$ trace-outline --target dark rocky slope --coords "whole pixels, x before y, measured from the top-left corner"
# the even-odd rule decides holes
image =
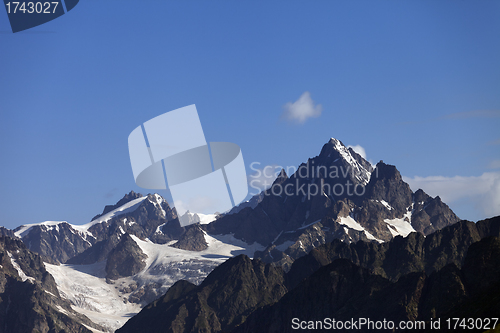
[[[375,169],[365,160],[351,149],[346,148],[339,140],[331,139],[322,149],[319,155],[302,164],[289,178],[283,169],[271,187],[258,197],[260,201],[254,208],[243,208],[236,213],[223,216],[208,225],[201,226],[210,234],[224,234],[233,233],[235,237],[250,243],[257,242],[267,247],[263,252],[256,253],[254,257],[259,258],[268,263],[273,262],[283,266],[287,271],[293,261],[305,255],[314,248],[337,239],[347,242],[368,241],[388,241],[402,232],[386,221],[396,219],[407,222],[408,227],[427,235],[446,226],[456,223],[460,220],[447,205],[443,203],[439,197],[433,198],[421,190],[413,193],[408,184],[404,182],[398,170],[394,166],[379,162]],[[352,219],[358,226],[347,225],[342,221],[346,218]]]
[[[105,219],[106,214],[134,200],[142,198],[142,195],[131,191],[115,204],[106,206],[102,214],[96,216],[91,220],[95,223],[83,232],[80,227],[64,222],[49,225],[41,224],[32,226],[20,235],[23,241],[31,250],[40,254],[45,261],[54,264],[62,263],[81,264],[91,264],[105,259],[109,253],[118,243],[120,235],[124,232],[134,235],[142,239],[148,238],[155,243],[163,244],[169,241],[178,239],[186,231],[180,225],[176,213],[160,195],[150,194],[141,201],[137,205],[118,213],[114,216]],[[15,228],[16,232],[22,230],[23,226]]]
[[[465,221],[449,226],[424,238],[420,233],[413,233],[407,238],[398,237],[387,243],[381,244],[370,242],[346,243],[336,240],[332,243],[320,246],[309,254],[295,261],[288,273],[260,261],[241,256],[229,260],[214,270],[199,287],[180,281],[161,298],[148,306],[124,325],[118,332],[144,332],[148,331],[171,332],[292,332],[291,321],[295,317],[307,320],[320,320],[327,317],[345,320],[363,317],[375,320],[427,320],[444,316],[459,314],[463,316],[493,315],[500,305],[500,216],[475,223]],[[469,304],[476,304],[476,308],[472,310]]]
[[[86,317],[73,311],[68,301],[63,300],[59,294],[53,277],[46,271],[41,258],[38,254],[29,251],[21,241],[7,237],[0,237],[0,332],[14,332],[19,333],[30,332],[76,332],[81,333],[86,332],[90,333],[90,328],[103,329],[92,322]]]
[[[201,251],[207,249],[208,245],[204,237],[203,231],[198,224],[190,225],[185,227],[186,231],[175,244],[172,245],[173,247],[186,250],[193,251]]]
[[[117,279],[122,277],[126,277],[134,275],[141,271],[146,265],[145,260],[147,256],[141,249],[128,233],[124,233],[118,245],[109,253],[106,263],[105,272],[106,270],[106,277],[110,279]]]
[[[294,286],[300,281],[321,267],[329,264],[337,259],[344,258],[349,260],[355,264],[368,269],[375,273],[394,281],[401,276],[414,272],[422,271],[428,274],[445,266],[452,263],[459,267],[462,265],[469,246],[485,237],[493,236],[500,237],[500,216],[475,223],[467,221],[460,222],[437,231],[425,237],[419,233],[412,233],[405,238],[399,236],[389,242],[380,244],[369,242],[347,243],[337,240],[314,249],[307,255],[295,261],[290,271],[290,285]]]
[[[500,237],[488,237],[471,245],[465,260],[464,266],[460,269],[454,264],[447,265],[429,277],[423,272],[411,273],[403,276],[396,282],[391,282],[343,259],[338,259],[328,265],[321,268],[303,281],[275,304],[255,311],[244,323],[231,332],[237,333],[256,332],[293,332],[292,317],[308,321],[324,320],[322,318],[334,318],[338,321],[349,321],[353,318],[369,318],[373,321],[392,321],[397,324],[402,321],[423,321],[426,325],[425,331],[431,331],[429,320],[440,318],[444,328],[446,318],[489,318],[497,316],[500,311]],[[374,331],[365,326],[357,331]]]
[[[106,206],[101,214],[95,216],[91,226],[83,228],[63,222],[56,225],[48,224],[35,225],[24,231],[21,236],[30,249],[42,255],[45,261],[52,263],[89,264],[105,260],[113,249],[118,245],[121,234],[126,233],[161,244],[176,240],[175,247],[193,251],[203,250],[206,246],[201,230],[214,235],[225,235],[229,234],[250,244],[257,242],[267,248],[253,256],[267,263],[273,262],[288,270],[294,260],[307,254],[314,248],[337,239],[347,242],[368,241],[389,241],[402,231],[387,221],[397,219],[398,223],[406,223],[408,228],[427,235],[445,226],[456,223],[459,219],[439,197],[432,198],[420,190],[414,193],[404,181],[396,167],[379,162],[375,168],[352,149],[346,147],[338,140],[332,139],[322,147],[320,154],[304,163],[289,177],[283,169],[271,188],[207,225],[194,228],[182,228],[176,213],[159,194],[150,194],[145,197],[132,191],[113,205]],[[354,222],[346,225],[345,218]],[[17,228],[18,234],[25,229]],[[111,217],[114,210],[120,211]]]
[[[196,286],[186,281],[180,281],[173,285],[164,296],[144,308],[140,313],[129,320],[118,332],[218,332],[222,330],[230,329],[242,323],[255,309],[275,302],[283,296],[286,292],[283,273],[281,269],[257,260],[252,261],[244,254],[230,259],[215,269],[203,282],[200,286]]]

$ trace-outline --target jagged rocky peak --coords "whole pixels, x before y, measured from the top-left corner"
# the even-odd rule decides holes
[[[320,153],[319,157],[325,157],[327,158],[331,156],[332,152],[336,151],[339,155],[343,153],[347,155],[349,152],[348,148],[339,140],[334,138],[330,138],[330,140],[325,144],[324,144]]]
[[[70,302],[62,298],[53,277],[46,269],[41,257],[28,249],[21,240],[5,237],[0,237],[0,310],[1,314],[0,319],[1,332],[47,332],[90,333],[92,328],[102,332],[104,328],[92,322],[85,316],[74,311],[71,306]]]
[[[425,193],[422,189],[418,189],[414,194],[414,199],[413,199],[415,203],[419,203],[423,204],[429,200],[429,199],[433,199],[430,196]]]
[[[7,236],[12,238],[16,238],[17,236],[15,235],[13,230],[8,229],[2,226],[0,226],[0,237]]]
[[[227,332],[236,333],[259,332],[293,332],[290,323],[293,318],[333,318],[347,322],[353,318],[390,318],[395,321],[427,321],[431,318],[466,317],[473,315],[482,318],[495,317],[499,311],[500,305],[498,277],[500,273],[500,217],[476,223],[463,221],[426,237],[415,232],[406,238],[398,237],[384,244],[360,242],[350,243],[337,240],[318,247],[293,263],[292,269],[285,273],[275,265],[265,265],[259,260],[251,260],[244,255],[231,258],[213,270],[198,287],[184,280],[173,285],[163,297],[147,306],[137,315],[129,320],[118,332],[137,332],[146,327],[153,332]],[[372,332],[371,328],[359,326],[355,331]],[[320,331],[325,331],[327,327],[315,326]]]
[[[108,255],[106,265],[106,277],[110,279],[118,279],[118,278],[131,276],[141,271],[146,265],[145,260],[147,256],[128,233],[124,233],[118,244]]]
[[[270,189],[265,191],[262,199],[252,210],[241,210],[240,214],[225,216],[203,228],[209,233],[218,234],[232,234],[237,238],[250,242],[255,241],[268,247],[266,251],[279,250],[292,257],[297,257],[317,246],[318,242],[323,243],[334,238],[355,242],[360,239],[367,239],[379,242],[387,241],[398,235],[406,237],[409,233],[417,231],[426,235],[433,231],[459,221],[452,211],[437,198],[433,199],[421,192],[417,192],[417,197],[425,198],[425,203],[421,205],[414,204],[413,193],[395,166],[379,162],[375,168],[351,148],[347,148],[340,140],[332,138],[323,146],[319,155],[300,165],[289,178],[283,170]],[[292,251],[294,246],[301,251]],[[273,260],[279,256],[272,254]]]
[[[337,171],[338,173],[342,174],[344,178],[347,176],[354,182],[366,185],[370,179],[371,173],[373,172],[373,168],[370,163],[352,149],[345,146],[339,139],[332,138],[323,146],[319,155],[310,161],[318,167],[319,166],[326,166],[328,171],[327,175],[323,170],[323,174],[328,177],[333,171]],[[330,170],[335,167],[338,170]]]
[[[176,213],[172,211],[168,203],[163,197],[158,194],[154,193],[156,194],[149,194],[148,193],[147,198],[150,203],[154,205],[153,211],[154,210],[156,211],[152,214],[155,215],[159,219],[171,219],[176,217]],[[149,218],[152,218],[151,213],[150,211]]]
[[[29,249],[40,254],[45,262],[56,264],[65,262],[67,260],[90,247],[94,243],[95,239],[89,234],[76,230],[73,226],[66,222],[52,221],[47,221],[41,223],[30,225],[26,225],[19,227],[14,230],[16,235],[22,239],[24,243],[28,245]]]
[[[102,213],[97,215],[93,217],[91,221],[92,221],[112,211],[113,210],[118,208],[131,201],[139,198],[143,196],[142,194],[138,193],[137,193],[132,190],[121,199],[114,205],[106,205]]]
[[[272,265],[267,265],[257,260],[253,261],[243,254],[228,260],[213,270],[198,287],[185,281],[176,283],[163,297],[147,306],[144,310],[132,318],[121,328],[116,332],[141,332],[146,326],[150,332],[228,332],[243,322],[248,315],[258,308],[278,301],[287,291],[282,270]]]
[[[117,239],[124,231],[143,239],[148,239],[155,243],[165,243],[177,238],[184,232],[177,219],[177,215],[164,198],[158,194],[150,194],[146,196],[132,191],[127,194],[114,205],[109,205],[90,222],[84,225],[73,225],[66,222],[49,221],[21,226],[14,230],[15,236],[20,237],[30,249],[40,254],[46,262],[55,264],[69,262],[90,264],[104,259],[107,255],[118,243]]]
[[[426,235],[442,228],[450,224],[456,223],[461,219],[443,202],[439,196],[433,198],[429,196],[422,191],[423,196],[419,197],[415,194],[413,207],[412,224],[416,231],[421,232]],[[416,201],[423,198],[427,199],[424,201]]]
[[[280,172],[277,176],[277,177],[273,183],[273,185],[276,184],[280,184],[287,180],[288,179],[288,175],[287,175],[285,170],[283,169],[282,168]]]
[[[181,225],[186,226],[191,224],[200,223],[201,220],[198,214],[194,213],[191,213],[188,209],[183,215],[179,217],[179,223],[180,221]]]
[[[5,287],[4,282],[5,274],[9,274],[23,281],[27,281],[33,284],[45,287],[49,291],[58,296],[59,295],[53,279],[46,271],[43,263],[41,257],[28,250],[25,244],[20,240],[7,237],[0,237],[0,267],[2,268],[0,271],[0,290]]]
[[[166,200],[161,195],[154,193],[156,194],[149,194],[139,203],[137,207],[132,207],[122,212],[122,214],[148,230],[152,228],[156,229],[158,225],[158,221],[169,221],[177,218],[176,212],[171,208]]]
[[[172,245],[172,247],[192,251],[201,251],[207,249],[208,245],[205,239],[203,231],[199,224],[192,224],[186,227],[186,232],[180,237],[179,241]]]
[[[267,196],[271,195],[276,192],[276,188],[278,188],[284,186],[289,179],[284,169],[281,169],[280,173],[277,176],[270,187],[266,190],[261,193],[265,195],[263,196]],[[251,207],[254,208],[256,207]]]
[[[412,202],[412,192],[408,184],[404,182],[399,172],[395,166],[386,164],[380,161],[377,165],[368,184],[367,183],[366,192],[368,197],[373,200],[385,201],[401,215],[405,213],[411,206]]]

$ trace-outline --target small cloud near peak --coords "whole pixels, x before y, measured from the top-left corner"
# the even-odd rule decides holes
[[[314,101],[311,98],[310,93],[307,91],[300,96],[298,100],[294,102],[290,102],[286,103],[283,107],[282,119],[295,123],[302,124],[309,118],[316,118],[320,116],[322,112],[322,105],[320,104],[315,105]]]
[[[348,145],[347,148],[351,148],[358,154],[365,159],[366,159],[366,152],[364,148],[362,146],[358,145]]]

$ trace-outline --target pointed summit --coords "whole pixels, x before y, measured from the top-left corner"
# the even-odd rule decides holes
[[[116,203],[117,204],[111,205],[106,205],[102,213],[97,215],[93,217],[91,221],[93,221],[106,214],[122,206],[131,201],[142,197],[142,194],[138,193],[137,193],[132,190]]]
[[[354,181],[361,184],[366,185],[370,178],[371,173],[373,170],[371,164],[358,154],[351,148],[346,147],[339,139],[332,138],[323,146],[318,159],[320,164],[328,166],[337,165],[350,173]]]
[[[340,152],[348,149],[347,148],[340,140],[339,140],[332,137],[326,144],[325,143],[320,154],[320,156],[327,152],[329,153],[333,150]]]
[[[272,185],[273,187],[276,184],[281,184],[288,179],[288,177],[284,169],[281,169],[280,173],[277,176]]]
[[[335,157],[336,158],[338,157],[337,154],[341,154],[339,155],[344,159],[349,162],[349,161],[354,159],[351,155],[351,154],[348,148],[339,140],[334,138],[330,138],[330,140],[325,144],[324,145],[319,156],[321,157],[325,157],[326,156],[327,158],[331,157],[333,152],[336,152]]]
[[[331,137],[328,143],[331,144],[335,145],[335,146],[339,145],[340,146],[345,146],[341,141],[337,139],[332,137],[332,139]]]

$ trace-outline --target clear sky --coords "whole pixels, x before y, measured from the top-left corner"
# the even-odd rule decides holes
[[[440,195],[462,219],[476,220],[500,213],[500,1],[250,1],[82,0],[73,10],[58,19],[24,32],[12,34],[5,10],[0,10],[0,225],[12,228],[22,224],[53,220],[64,220],[76,224],[86,223],[107,204],[113,204],[131,190],[148,193],[135,185],[128,155],[127,139],[130,132],[141,123],[165,112],[196,103],[207,141],[230,141],[241,146],[248,173],[252,162],[268,165],[295,166],[318,154],[323,144],[334,136],[347,145],[359,145],[373,164],[380,160],[396,166],[415,191],[421,187],[433,196]]]

